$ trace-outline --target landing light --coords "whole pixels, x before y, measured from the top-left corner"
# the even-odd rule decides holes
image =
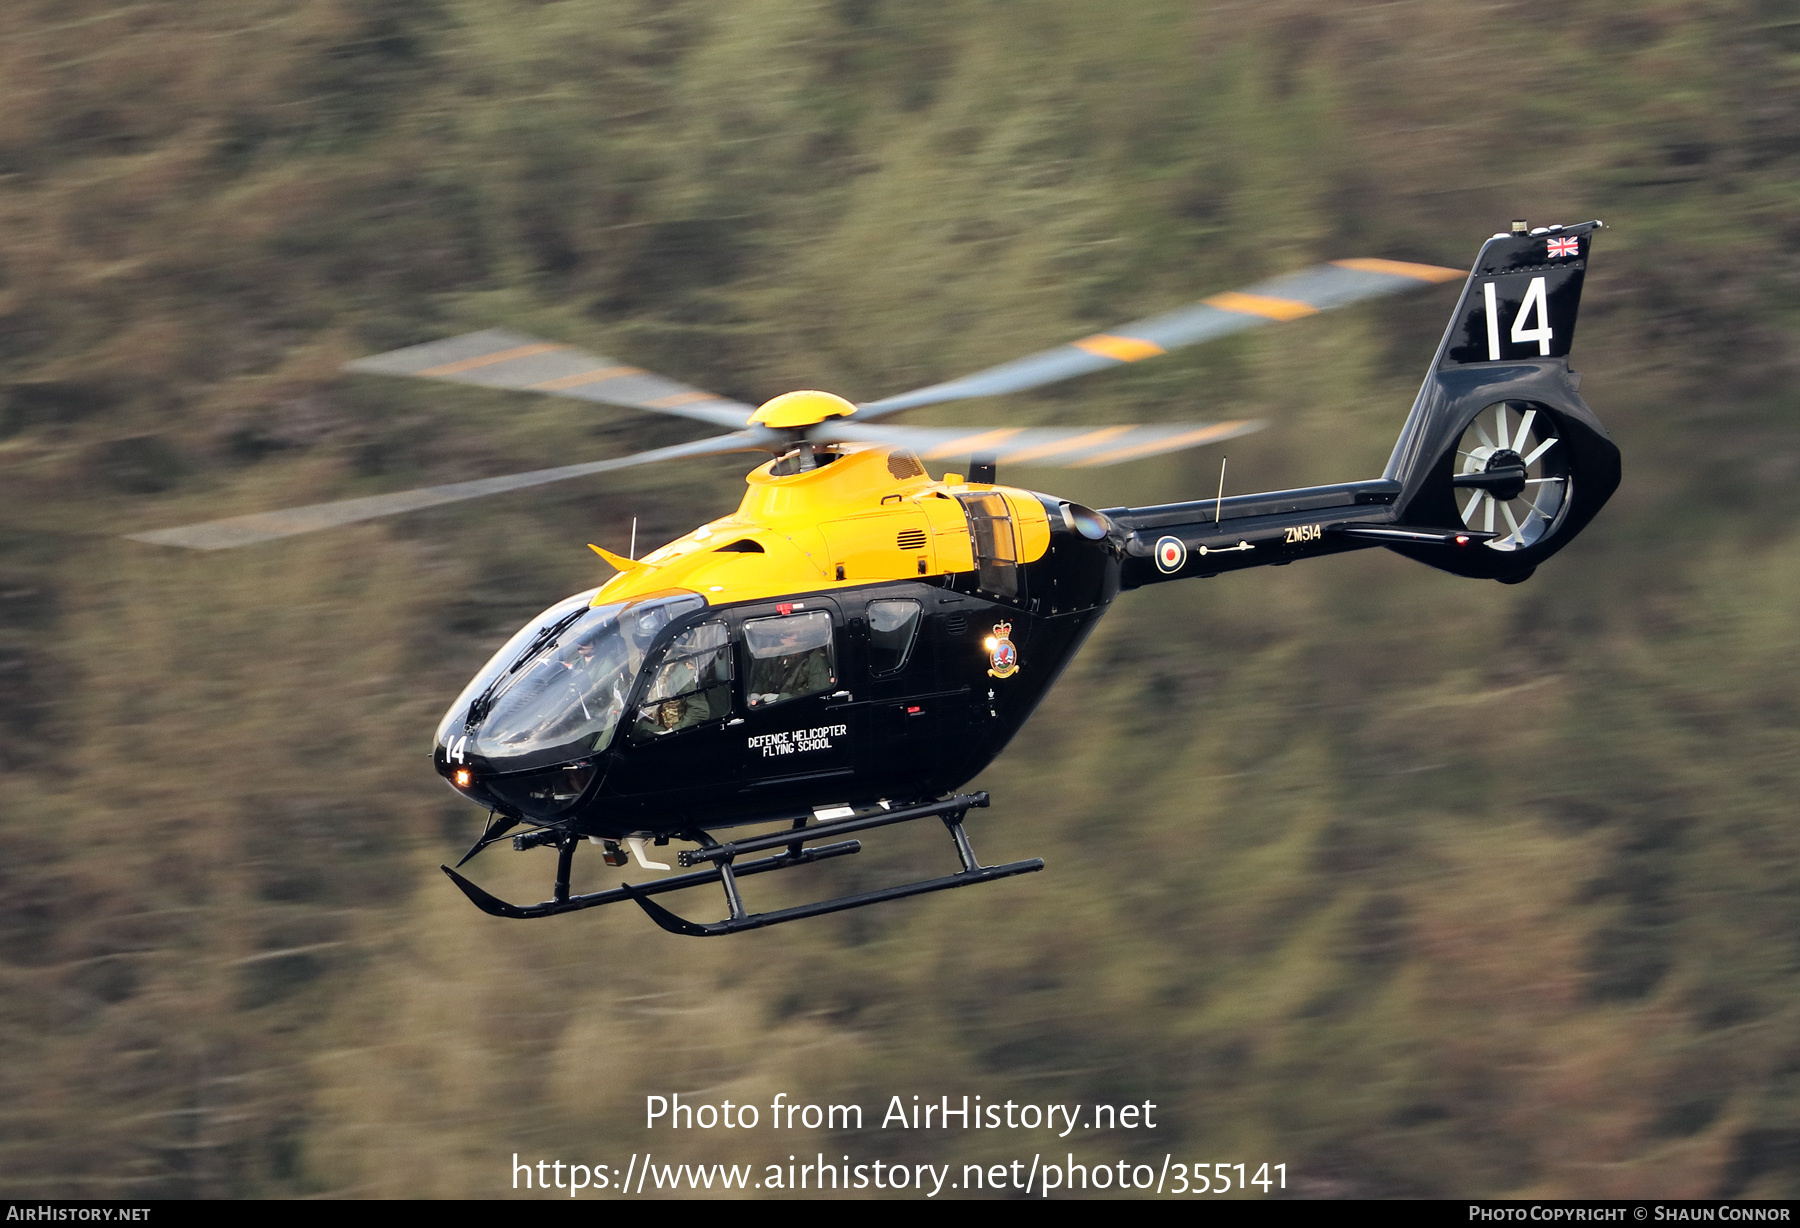
[[[994,651],[997,647],[998,642],[995,637],[989,636],[984,641],[984,647],[990,652]]]
[[[456,769],[453,775],[453,782],[457,788],[468,788],[472,782],[472,771],[465,767]]]

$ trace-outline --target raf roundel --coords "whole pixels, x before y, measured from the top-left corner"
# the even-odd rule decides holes
[[[1164,536],[1157,541],[1154,553],[1157,566],[1164,574],[1172,574],[1180,570],[1187,560],[1187,548],[1181,540],[1172,536]]]

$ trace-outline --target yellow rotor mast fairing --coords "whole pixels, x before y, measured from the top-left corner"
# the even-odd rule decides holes
[[[774,429],[800,428],[817,425],[833,417],[848,417],[856,413],[856,408],[852,403],[833,394],[811,390],[803,390],[780,395],[766,402],[751,415],[748,425],[759,425]]]

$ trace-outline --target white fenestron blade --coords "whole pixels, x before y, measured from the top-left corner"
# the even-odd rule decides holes
[[[1500,506],[1506,520],[1512,531],[1510,536],[1520,544],[1524,544],[1524,537],[1520,525],[1513,512],[1510,503],[1502,503]]]
[[[1515,451],[1522,449],[1527,441],[1532,424],[1538,411],[1534,408],[1527,410],[1524,414],[1514,437],[1512,446]]]

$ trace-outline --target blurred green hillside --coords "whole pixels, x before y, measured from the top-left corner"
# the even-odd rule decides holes
[[[1079,1160],[1285,1162],[1298,1195],[1800,1196],[1800,537],[1792,497],[1800,470],[1800,8],[1789,0],[1329,4],[927,0],[14,0],[0,8],[0,1180],[6,1196],[498,1196],[511,1159],[779,1161],[796,1143],[767,1131],[645,1132],[644,1095],[862,1103],[874,1122],[890,1095],[1160,1105],[1155,1132],[806,1132],[799,1149],[879,1159],[996,1162],[1073,1150]],[[1366,255],[1461,266],[1509,219],[1603,220],[1572,363],[1624,453],[1625,483],[1593,528],[1522,587],[1457,580],[1378,551],[1125,596],[984,786],[997,800],[970,828],[987,860],[1043,855],[1044,874],[704,944],[613,909],[524,926],[479,915],[440,876],[481,822],[428,769],[430,729],[466,678],[525,617],[606,575],[583,543],[667,538],[736,505],[741,457],[632,471],[236,551],[191,555],[119,539],[147,528],[627,453],[701,432],[598,406],[340,375],[349,358],[495,324],[572,342],[752,402],[800,386],[866,399],[958,374],[1315,260]],[[1075,423],[1267,416],[1275,428],[1228,446],[1234,491],[1377,475],[1453,301],[1448,288],[1279,327],[1033,395],[919,412],[910,422]],[[1014,470],[1005,478],[1105,507],[1209,493],[1218,450],[1094,471]],[[921,832],[813,872],[791,898],[947,868],[943,837]],[[472,867],[501,896],[540,899],[553,858],[494,849]],[[577,891],[609,880],[578,859]]]

